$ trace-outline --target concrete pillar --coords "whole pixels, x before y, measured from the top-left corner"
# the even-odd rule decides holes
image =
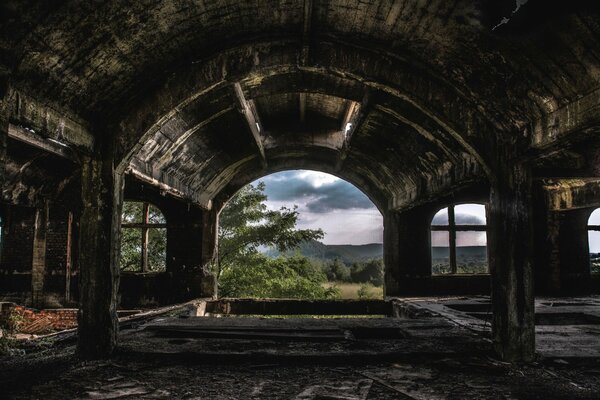
[[[172,295],[169,301],[176,302],[188,301],[193,298],[202,297],[203,266],[202,261],[203,211],[198,208],[182,203],[170,208],[170,212],[167,216],[167,271],[172,274],[173,282],[171,291]]]
[[[535,272],[536,294],[555,295],[585,295],[591,292],[590,282],[589,253],[587,224],[589,216],[594,209],[576,209],[564,211],[551,211],[536,202],[535,235]]]
[[[533,246],[531,208],[531,172],[529,168],[519,164],[515,165],[508,163],[501,167],[491,188],[488,215],[490,266],[492,277],[492,305],[493,313],[492,334],[494,347],[500,357],[507,361],[533,361],[535,350],[534,302],[531,252]]]
[[[4,198],[3,194],[3,190],[5,186],[5,163],[7,152],[7,144],[9,121],[9,117],[7,101],[6,96],[6,89],[2,89],[2,84],[0,81],[0,202]]]
[[[384,296],[396,296],[400,295],[400,287],[401,273],[400,269],[399,230],[399,226],[397,212],[389,211],[384,214],[384,229],[383,240],[384,262]]]
[[[388,212],[384,217],[384,245],[385,277],[385,295],[390,296],[410,294],[415,280],[431,276],[431,266],[430,223],[430,213],[419,207],[401,212]]]
[[[217,282],[214,274],[213,267],[217,256],[218,258],[218,216],[219,212],[218,207],[213,205],[212,209],[204,212],[202,226],[203,224],[202,239],[202,293],[203,297],[217,297]]]
[[[78,354],[85,359],[92,359],[105,357],[111,354],[117,342],[118,327],[116,310],[119,273],[118,263],[119,259],[120,223],[122,206],[123,176],[115,172],[113,160],[87,157],[82,161],[82,198],[83,204],[80,222],[79,253],[80,272],[79,276],[80,294],[80,306],[78,316]]]
[[[42,308],[44,305],[44,284],[46,272],[46,239],[48,227],[49,209],[48,204],[46,201],[41,208],[36,209],[35,217],[33,243],[31,278],[32,307]]]

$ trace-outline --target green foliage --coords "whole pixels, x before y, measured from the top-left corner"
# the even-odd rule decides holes
[[[300,243],[310,240],[323,238],[323,230],[300,230],[296,229],[298,214],[295,207],[291,209],[284,207],[278,210],[268,210],[264,202],[268,199],[264,193],[264,183],[260,182],[257,186],[248,185],[239,191],[228,203],[220,215],[219,227],[218,260],[215,271],[218,278],[228,269],[242,266],[250,260],[255,260],[259,253],[259,246],[274,247],[281,251],[289,250],[297,247]]]
[[[381,259],[377,259],[375,260],[371,260],[364,263],[354,263],[351,268],[350,273],[351,278],[352,282],[359,283],[370,283],[375,286],[382,286],[383,284],[384,275],[383,260]]]
[[[337,258],[332,261],[324,265],[323,269],[329,281],[340,282],[350,282],[350,271],[348,267],[342,262]]]
[[[2,322],[0,325],[0,355],[11,355],[18,354],[22,351],[18,349],[18,342],[15,338],[14,334],[18,332],[20,327],[24,321],[23,317],[20,313],[13,309],[12,309]]]
[[[142,228],[123,228],[121,231],[122,235],[121,240],[121,251],[120,266],[122,271],[135,272],[140,272],[142,269]],[[164,271],[166,268],[166,251],[167,233],[165,228],[148,228],[148,257],[147,272],[154,272]],[[143,203],[139,202],[124,202],[122,214],[122,223],[139,223],[143,222]],[[162,213],[155,206],[149,205],[149,223],[166,223],[165,219]]]
[[[319,267],[314,265],[306,257],[296,256],[287,258],[281,257],[274,259],[269,258],[259,253],[255,253],[247,256],[246,261],[243,265],[223,270],[220,281],[220,293],[224,297],[290,298],[319,299],[337,297],[338,293],[335,287],[331,288],[324,287],[325,277]]]

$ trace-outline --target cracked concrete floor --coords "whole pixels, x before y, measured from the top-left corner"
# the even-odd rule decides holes
[[[485,336],[440,314],[433,312],[414,319],[388,318],[312,319],[211,318],[207,317],[161,316],[121,331],[119,352],[110,360],[83,363],[75,358],[73,338],[30,345],[25,355],[0,360],[0,398],[13,399],[329,399],[355,400],[376,399],[600,399],[600,359],[595,357],[543,358],[533,364],[518,366],[502,363],[493,359],[489,342]]]

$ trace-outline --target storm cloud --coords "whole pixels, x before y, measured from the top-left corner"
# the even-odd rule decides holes
[[[375,207],[367,196],[351,184],[343,180],[333,177],[328,180],[324,177],[319,177],[322,173],[307,174],[306,171],[290,171],[264,177],[261,181],[265,182],[268,199],[274,201],[295,201],[303,203],[311,213],[326,213],[337,210],[362,209],[374,209]]]
[[[368,197],[353,185],[332,175],[318,172],[302,170],[280,172],[257,180],[265,183],[265,193],[268,199],[267,206],[272,209],[277,209],[283,206],[290,207],[297,205],[299,213],[298,227],[302,229],[309,228],[313,229],[320,228],[325,232],[324,244],[354,244],[377,243],[382,242],[383,228],[382,216]]]

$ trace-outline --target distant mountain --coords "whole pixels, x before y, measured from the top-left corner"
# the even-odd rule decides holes
[[[378,259],[383,257],[383,243],[375,243],[360,245],[327,245],[315,240],[311,240],[300,245],[298,250],[287,251],[284,255],[293,255],[297,251],[302,255],[306,257],[323,261],[329,261],[338,258],[347,265],[357,262],[367,261],[373,259]],[[275,249],[267,249],[264,253],[271,257],[276,257],[282,254]]]
[[[456,250],[458,258],[476,258],[487,259],[487,246],[465,246],[463,247],[457,247]],[[449,247],[432,247],[432,259],[449,258]]]

